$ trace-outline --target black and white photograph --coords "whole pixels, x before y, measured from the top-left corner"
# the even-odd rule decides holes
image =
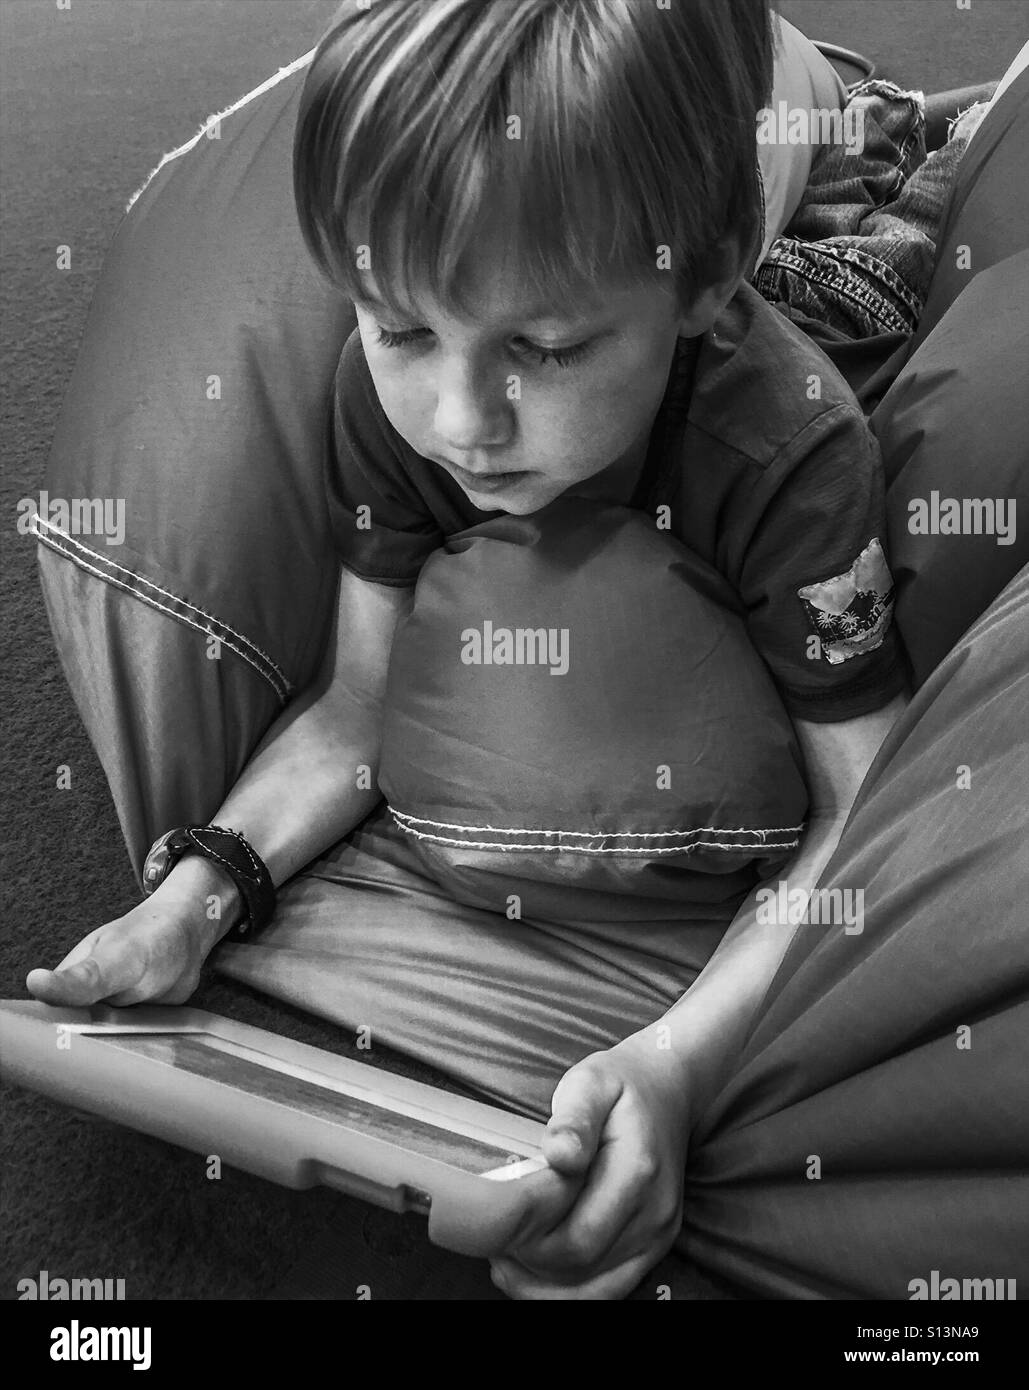
[[[24,1375],[67,1362],[167,1374],[219,1373],[308,1367],[366,1325],[408,1355],[422,1325],[314,1304],[697,1301],[704,1321],[660,1319],[679,1350],[686,1331],[723,1371],[962,1363],[1009,1373],[1029,1277],[1029,0],[0,0],[0,143],[4,849],[0,1058],[3,1106],[0,1290]]]

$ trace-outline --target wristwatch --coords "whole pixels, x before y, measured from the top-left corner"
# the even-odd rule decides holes
[[[265,926],[273,914],[276,902],[276,890],[266,866],[240,832],[214,825],[191,825],[170,830],[156,840],[145,860],[143,870],[143,891],[148,897],[162,883],[178,860],[188,853],[197,853],[225,869],[237,885],[246,908],[245,914],[226,935],[225,940],[246,940]]]

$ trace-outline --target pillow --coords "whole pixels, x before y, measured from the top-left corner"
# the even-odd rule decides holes
[[[896,585],[895,620],[911,663],[915,686],[920,686],[963,634],[1029,560],[1029,396],[1024,389],[1024,364],[1029,358],[1029,251],[1023,251],[978,274],[909,360],[871,418],[886,463],[889,554]]]
[[[385,700],[380,784],[396,823],[413,838],[428,875],[462,903],[512,914],[510,896],[518,895],[518,916],[575,917],[590,889],[601,894],[589,908],[616,917],[649,912],[648,900],[709,905],[725,916],[754,884],[794,854],[808,801],[799,747],[770,675],[745,633],[736,594],[722,577],[640,511],[565,496],[529,517],[500,516],[458,533],[429,557],[418,579],[413,609],[394,639]]]
[[[1024,388],[1024,363],[1029,352],[1029,246],[1026,230],[1029,207],[1029,172],[1023,151],[1029,128],[1029,70],[1011,69],[1018,73],[974,133],[961,160],[939,240],[937,264],[922,318],[902,369],[869,420],[881,444],[886,471],[889,548],[897,589],[895,620],[909,654],[916,687],[922,683],[962,635],[1029,560],[1025,520],[1029,500],[1029,398]]]

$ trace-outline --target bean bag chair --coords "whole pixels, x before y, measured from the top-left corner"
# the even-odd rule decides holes
[[[886,460],[889,553],[896,586],[896,619],[911,666],[914,685],[920,686],[992,599],[1029,561],[1029,394],[1024,391],[1025,362],[1029,359],[1029,252],[1028,248],[980,271],[929,335],[871,417]]]
[[[941,231],[936,268],[917,331],[887,379],[895,378],[869,419],[881,445],[887,473],[890,553],[897,590],[896,619],[910,658],[914,683],[920,685],[997,593],[1029,562],[1029,399],[1024,389],[1024,364],[1029,354],[1029,182],[1017,153],[1029,143],[1029,49],[1024,51],[997,91],[991,109],[966,150]]]
[[[700,1122],[687,1172],[685,1225],[677,1247],[702,1266],[763,1297],[910,1300],[931,1277],[1002,1280],[997,1298],[1029,1290],[1029,1091],[1024,1042],[1029,1033],[1029,939],[1024,928],[1029,876],[1029,750],[1023,724],[1029,697],[1029,568],[1014,580],[929,677],[883,745],[820,886],[863,891],[864,930],[851,935],[802,926],[771,988],[730,1083]]]
[[[353,305],[327,285],[311,261],[296,222],[291,173],[293,127],[310,53],[210,121],[193,140],[168,154],[131,201],[105,258],[49,455],[44,512],[34,521],[43,594],[67,679],[108,779],[136,878],[152,841],[169,826],[211,818],[271,721],[317,674],[334,608],[338,576],[322,482],[328,402],[342,344],[357,323]],[[124,505],[124,534],[119,543],[70,529],[60,503],[73,498],[119,499]]]

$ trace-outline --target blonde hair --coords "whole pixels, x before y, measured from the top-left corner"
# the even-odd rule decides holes
[[[683,310],[709,281],[713,259],[731,237],[738,243],[741,272],[760,235],[761,202],[756,159],[755,114],[768,100],[772,82],[772,41],[767,0],[666,0],[594,0],[347,0],[315,52],[301,98],[294,139],[294,193],[304,239],[322,272],[350,298],[362,298],[358,248],[368,246],[379,295],[395,313],[409,312],[422,285],[439,304],[467,314],[467,261],[488,226],[502,233],[530,293],[559,309],[581,303],[583,291],[606,280],[632,284],[672,283]],[[668,247],[666,269],[657,265],[661,247]]]

